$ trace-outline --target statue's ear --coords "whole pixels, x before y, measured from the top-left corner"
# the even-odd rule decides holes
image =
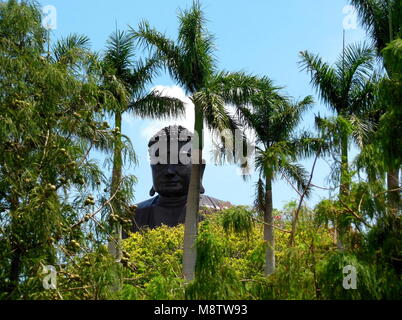
[[[154,187],[152,187],[149,193],[152,198],[154,196],[156,192],[155,193]]]
[[[203,184],[202,182],[205,169],[206,165],[207,164],[203,163],[201,165],[200,180],[200,194],[204,194],[205,192],[205,187],[204,189]]]

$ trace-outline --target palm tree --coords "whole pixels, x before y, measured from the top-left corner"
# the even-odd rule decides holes
[[[362,24],[372,39],[378,55],[382,57],[382,51],[387,45],[389,43],[401,36],[402,28],[402,4],[400,0],[350,0],[351,4],[355,7],[360,18]]]
[[[339,150],[340,158],[340,202],[346,202],[349,194],[351,179],[349,171],[349,159],[348,155],[349,139],[351,134],[359,144],[363,140],[361,136],[366,133],[369,128],[366,121],[362,121],[362,118],[372,105],[374,88],[374,84],[369,80],[370,74],[373,68],[374,56],[372,49],[368,46],[364,44],[362,45],[350,45],[346,47],[343,53],[339,58],[334,67],[330,66],[322,60],[319,56],[315,56],[307,51],[301,52],[301,64],[304,70],[307,70],[311,76],[311,84],[315,87],[324,103],[329,106],[336,115],[336,119],[333,120],[317,118],[317,125],[331,136],[334,149]],[[342,244],[338,240],[338,247],[341,248]]]
[[[304,190],[306,186],[306,171],[295,162],[298,155],[303,150],[307,150],[306,140],[296,139],[293,135],[294,131],[301,119],[302,113],[313,104],[312,96],[308,96],[298,103],[291,103],[288,97],[282,96],[279,92],[280,88],[273,85],[272,81],[267,78],[262,78],[259,82],[259,90],[251,100],[252,108],[239,107],[239,116],[246,125],[256,133],[256,154],[255,165],[259,172],[260,177],[257,183],[256,205],[264,214],[264,240],[267,242],[265,272],[267,276],[275,271],[275,259],[274,250],[275,244],[272,193],[272,183],[278,175],[285,176],[288,181],[295,182],[299,190]]]
[[[393,78],[394,74],[401,73],[384,59],[385,48],[393,42],[402,37],[402,2],[399,0],[351,0],[351,4],[356,7],[361,23],[365,28],[372,39],[378,56],[382,58],[383,64],[389,78]],[[394,130],[391,129],[390,122],[384,120],[395,118],[394,123],[398,121],[400,105],[395,94],[390,95],[395,97],[395,101],[391,104],[388,96],[386,101],[380,111],[381,115],[387,113],[379,124],[379,131],[385,131],[386,135],[380,139],[382,152],[378,153],[383,156],[387,169],[387,187],[389,192],[389,207],[393,210],[397,212],[400,205],[400,198],[399,191],[394,191],[399,189],[399,174],[401,162],[396,160],[400,146],[392,142],[400,133],[397,126],[393,126]],[[383,89],[387,82],[385,79]],[[391,92],[393,90],[384,90]],[[387,91],[384,95],[388,95]]]
[[[123,144],[121,132],[122,120],[123,113],[128,112],[141,117],[157,118],[176,115],[184,111],[184,103],[178,99],[163,96],[161,92],[156,91],[146,92],[146,85],[149,84],[159,67],[157,59],[152,58],[145,62],[140,61],[132,62],[135,54],[135,45],[131,36],[123,31],[116,31],[110,37],[108,41],[106,53],[101,64],[102,68],[103,89],[109,97],[107,101],[110,113],[114,114],[115,127],[114,131],[115,135],[111,189],[110,192],[113,199],[111,203],[112,213],[118,214],[122,212],[122,200],[116,194],[120,187],[122,180],[122,171],[123,159],[122,150]],[[115,241],[109,242],[109,249],[116,259],[120,259],[120,252],[118,244],[121,238],[121,227],[117,224],[114,234]]]
[[[195,108],[195,118],[192,154],[193,163],[186,210],[184,244],[183,271],[186,280],[193,280],[196,258],[195,240],[197,235],[197,218],[199,207],[200,181],[200,166],[202,159],[204,121],[209,129],[220,130],[227,128],[235,130],[237,125],[229,115],[225,107],[226,103],[241,105],[245,101],[252,90],[255,78],[249,77],[242,73],[217,72],[216,65],[213,55],[214,45],[213,38],[206,30],[204,16],[198,1],[194,1],[192,7],[179,13],[179,29],[177,42],[168,38],[163,34],[150,27],[147,22],[142,22],[139,26],[138,31],[132,30],[134,37],[147,48],[154,51],[155,55],[160,58],[165,68],[176,82],[181,85],[194,104]]]

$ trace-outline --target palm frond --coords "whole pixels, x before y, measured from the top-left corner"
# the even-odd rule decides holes
[[[300,63],[302,70],[307,70],[311,75],[311,82],[312,86],[316,89],[322,101],[332,108],[338,109],[339,107],[340,96],[339,91],[339,79],[334,69],[327,64],[323,62],[319,55],[315,56],[306,51],[302,51],[300,55],[302,59]]]
[[[402,4],[400,0],[351,0],[351,4],[356,8],[361,23],[371,37],[375,45],[378,55],[380,55],[382,50],[385,46],[399,35],[400,36],[402,25]],[[390,25],[392,26],[392,30],[390,30]]]
[[[299,114],[301,114],[306,111],[313,106],[314,102],[314,98],[311,96],[307,96],[300,101],[298,101],[294,104],[294,108],[296,109]]]
[[[130,34],[126,33],[127,32],[117,30],[111,34],[107,41],[107,48],[105,56],[105,61],[107,65],[113,69],[115,74],[124,79],[127,73],[129,73],[132,66],[132,59],[135,55],[134,48],[134,42]]]
[[[256,156],[254,162],[254,163],[256,170],[261,174],[259,175],[265,177],[267,174],[269,170],[269,168],[267,168],[267,160],[271,160],[269,159],[267,159],[266,152],[265,154],[264,150],[257,146],[256,149]]]
[[[309,197],[311,190],[307,187],[309,177],[308,173],[303,166],[299,165],[301,164],[293,163],[285,160],[280,162],[280,168],[279,172],[286,177],[289,182],[296,184],[297,190],[301,193],[305,193],[306,197]]]
[[[359,147],[361,149],[371,141],[370,137],[371,137],[374,130],[374,125],[371,121],[363,119],[354,115],[352,115],[349,120],[350,122],[353,127],[352,138],[353,136],[355,142]]]
[[[362,117],[366,117],[371,112],[378,110],[378,101],[376,98],[376,94],[378,91],[379,80],[374,77],[370,78],[372,79],[368,79],[359,87],[355,87],[349,92],[350,98],[350,104],[348,112],[351,115],[356,115]]]
[[[244,129],[231,117],[229,117],[229,127],[223,130],[211,129],[212,133],[212,142],[213,146],[211,153],[215,163],[221,165],[225,163],[238,164],[241,171],[242,179],[247,180],[250,176],[251,165],[250,161],[254,154],[255,145],[248,138]]]
[[[129,137],[125,135],[121,134],[121,140],[122,146],[121,146],[123,161],[123,163],[131,165],[132,164],[137,165],[138,163],[138,158],[135,151],[134,147]]]
[[[258,172],[264,177],[275,177],[276,174],[279,173],[282,167],[281,163],[289,160],[291,152],[289,144],[286,142],[279,142],[271,145],[266,149],[256,148],[255,166]]]
[[[236,105],[237,116],[243,125],[254,130],[258,141],[265,144],[268,144],[273,141],[280,141],[279,135],[285,131],[287,122],[283,118],[279,119],[280,117],[284,117],[286,113],[285,109],[290,106],[289,98],[280,93],[280,87],[274,85],[272,81],[266,77],[258,78],[247,76],[242,79],[247,85],[246,95],[242,94],[243,98],[237,100],[245,105]],[[239,89],[237,91],[242,92]]]
[[[265,189],[265,185],[262,179],[260,177],[257,182],[255,184],[255,194],[254,199],[255,197],[254,204],[254,205],[258,212],[263,213],[265,212],[265,196],[266,192]]]
[[[243,72],[233,72],[221,71],[214,75],[210,82],[210,89],[220,94],[220,95],[224,100],[226,104],[230,104],[239,107],[250,104],[252,98],[256,93],[260,91],[260,80],[255,76],[247,74]]]
[[[166,118],[179,115],[184,113],[185,109],[184,102],[179,99],[171,97],[165,95],[163,91],[152,90],[152,92],[145,96],[129,104],[128,110],[141,117],[156,118]]]
[[[335,153],[339,153],[339,148],[341,139],[339,130],[338,123],[335,118],[324,118],[319,115],[315,117],[315,126],[316,128],[319,132],[319,137],[328,143],[332,151],[335,151]]]
[[[147,85],[151,83],[152,79],[158,75],[159,70],[161,67],[162,62],[159,58],[154,56],[144,61],[140,59],[133,63],[134,66],[130,73],[126,79],[126,83],[130,86],[131,90],[131,100],[135,100],[139,99],[144,96]]]
[[[162,60],[165,68],[166,68],[172,78],[174,79],[185,88],[187,92],[191,89],[186,85],[184,77],[182,76],[183,60],[181,49],[171,40],[155,29],[150,27],[149,22],[143,21],[139,24],[138,31],[130,27],[131,31],[130,32],[133,37],[139,44],[139,45],[152,52]]]
[[[195,92],[196,90],[200,90],[213,74],[215,66],[215,60],[213,54],[215,50],[214,38],[207,30],[205,26],[206,21],[199,1],[194,0],[191,8],[187,10],[183,10],[179,12],[179,26],[178,43],[182,52],[182,58],[181,73],[191,92]]]
[[[250,109],[251,108],[239,106],[241,107],[236,108],[236,116],[242,124],[244,126],[249,129],[253,129],[255,126],[256,121],[255,116]]]
[[[65,38],[63,38],[56,43],[53,49],[53,58],[55,62],[57,62],[68,65],[73,65],[79,61],[82,60],[83,56],[88,55],[90,46],[90,41],[88,37],[81,35],[76,34],[72,34]]]
[[[109,111],[115,110],[119,110],[122,112],[124,112],[128,105],[130,100],[131,95],[130,88],[125,81],[112,72],[110,73],[104,71],[104,81],[103,86],[105,97],[109,104],[107,106]]]
[[[370,76],[374,65],[374,53],[371,47],[364,43],[362,44],[352,44],[346,47],[344,53],[339,58],[336,64],[336,70],[339,79],[343,79],[340,83],[342,86],[342,96],[347,97],[350,91],[356,88],[361,88]]]
[[[282,101],[277,104],[277,110],[273,113],[272,118],[273,132],[273,136],[275,136],[275,141],[286,140],[292,134],[303,118],[303,113],[313,106],[314,101],[312,96],[308,96],[300,101],[293,102],[286,100]]]
[[[331,146],[330,146],[329,142],[321,137],[313,135],[309,132],[305,131],[298,136],[294,138],[290,139],[289,143],[293,145],[293,147],[296,157],[310,157],[314,155],[319,154],[320,156],[324,156],[329,154]]]

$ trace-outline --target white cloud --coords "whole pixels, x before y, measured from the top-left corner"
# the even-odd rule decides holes
[[[167,86],[159,85],[153,88],[153,90],[160,92],[162,96],[166,96],[178,98],[187,104],[192,104],[191,100],[190,99],[185,93],[183,89],[178,86]]]
[[[147,126],[141,130],[141,136],[148,140],[157,132],[163,128],[170,125],[180,125],[192,131],[194,127],[194,106],[189,98],[185,93],[183,89],[177,86],[165,86],[159,85],[152,89],[159,91],[162,95],[179,99],[185,103],[185,114],[181,116],[177,117],[172,117],[167,119],[159,120],[153,120],[149,122]]]

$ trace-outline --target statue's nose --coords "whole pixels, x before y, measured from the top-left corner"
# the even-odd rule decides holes
[[[169,165],[168,165],[166,173],[166,176],[170,178],[174,177],[176,174],[175,170],[174,170],[173,166]]]

